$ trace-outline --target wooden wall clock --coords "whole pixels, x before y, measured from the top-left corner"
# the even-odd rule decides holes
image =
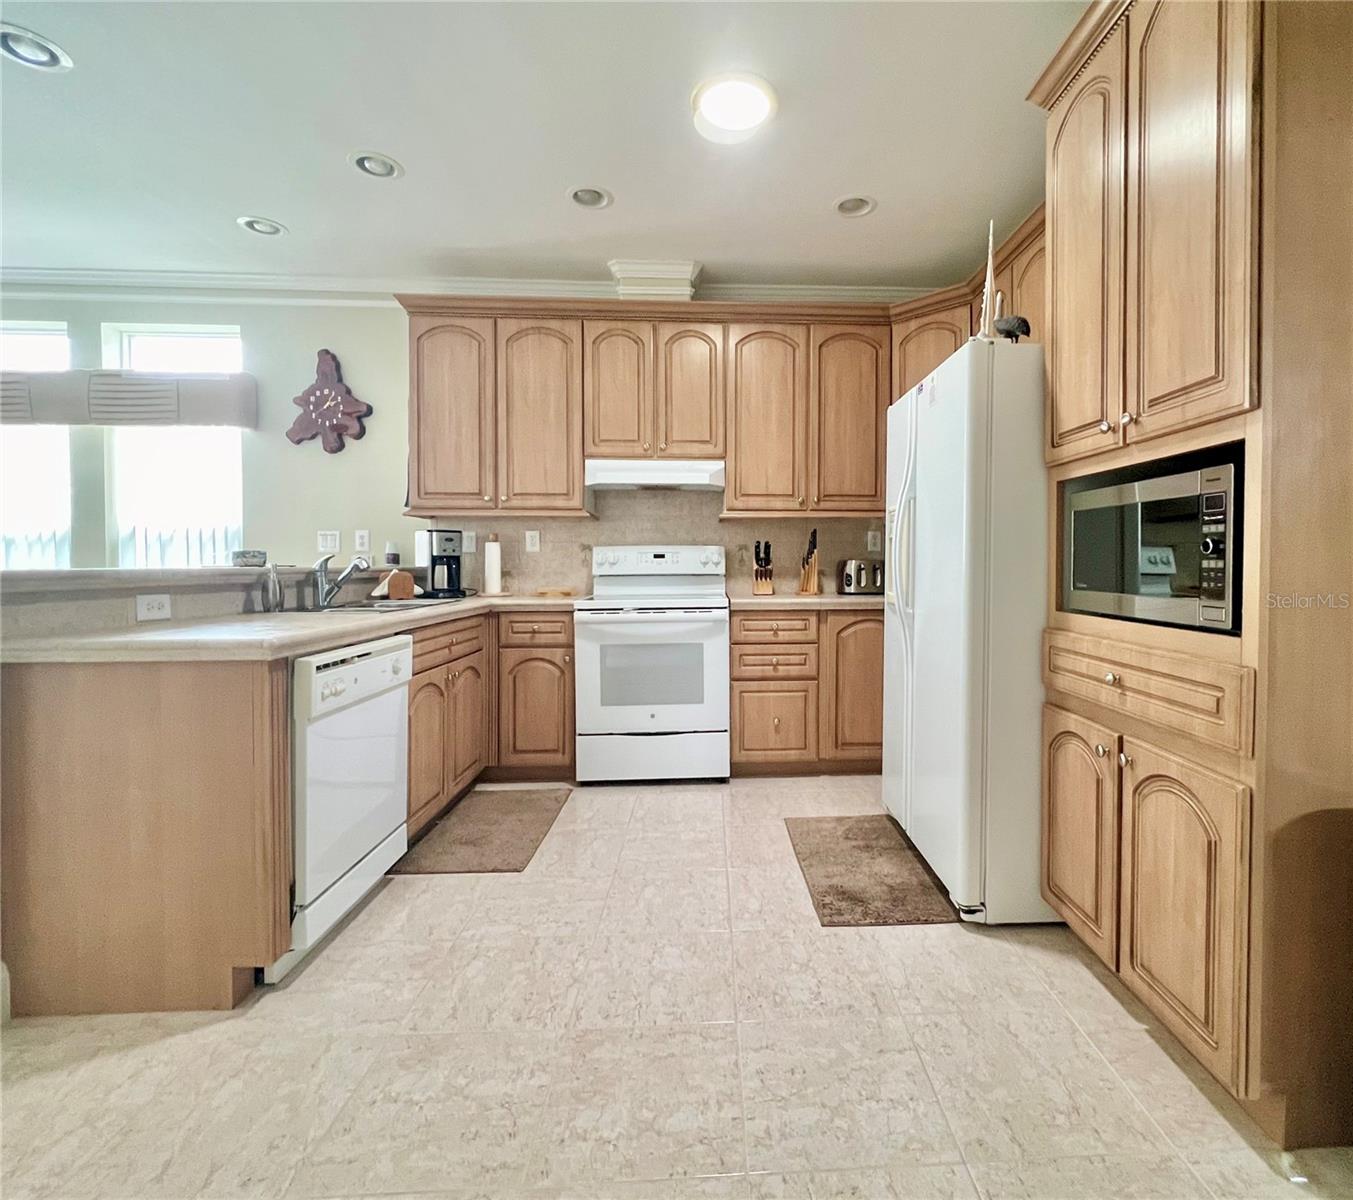
[[[318,352],[315,382],[292,400],[301,410],[285,436],[296,445],[319,436],[324,451],[338,454],[344,447],[346,438],[361,439],[365,432],[363,421],[373,413],[373,407],[357,399],[342,380],[340,362],[330,350],[322,349]]]

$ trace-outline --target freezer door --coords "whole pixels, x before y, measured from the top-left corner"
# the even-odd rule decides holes
[[[992,344],[973,339],[945,361],[927,381],[916,410],[914,618],[915,660],[913,690],[912,784],[908,798],[907,832],[961,909],[984,904],[983,724],[984,713],[987,469]]]

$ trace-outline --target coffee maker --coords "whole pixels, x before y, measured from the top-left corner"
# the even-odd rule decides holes
[[[466,595],[461,579],[462,532],[457,530],[428,529],[427,533],[428,543],[428,560],[423,588],[424,595],[431,598],[460,598]]]

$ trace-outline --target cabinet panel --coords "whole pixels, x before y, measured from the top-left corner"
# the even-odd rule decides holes
[[[572,613],[555,611],[532,612],[502,613],[499,617],[500,645],[516,647],[543,646],[566,647],[573,643]]]
[[[450,794],[448,733],[450,729],[449,677],[447,667],[440,666],[414,675],[410,681],[408,706],[409,724],[408,749],[408,801],[409,835],[413,835],[423,828]]]
[[[1041,237],[1021,251],[1009,266],[1009,291],[1007,295],[1007,312],[1022,315],[1029,321],[1031,331],[1027,340],[1041,343],[1046,340],[1047,327],[1046,264],[1045,238]]]
[[[818,675],[818,647],[811,644],[793,645],[735,645],[731,646],[731,671],[733,679],[763,680],[784,679],[816,679]]]
[[[730,511],[796,511],[806,508],[808,475],[807,452],[808,332],[804,326],[729,326],[728,421],[729,457],[725,503]]]
[[[817,682],[743,682],[732,683],[732,760],[736,762],[809,762],[817,759]]]
[[[515,319],[501,318],[496,321],[497,359],[499,503],[502,508],[581,509],[583,500],[581,322],[574,320]]]
[[[1243,1076],[1243,1016],[1247,955],[1249,789],[1133,739],[1124,739],[1120,974],[1129,987],[1221,1081],[1236,1092]]]
[[[1062,462],[1113,448],[1121,443],[1123,351],[1124,93],[1125,28],[1121,25],[1106,41],[1085,72],[1053,110],[1048,126],[1046,235],[1049,306],[1046,356],[1048,375],[1047,461]]]
[[[881,758],[882,746],[883,698],[883,618],[881,613],[828,612],[825,616],[821,640],[823,667],[819,699],[820,721],[819,749],[821,758],[855,760]]]
[[[967,303],[948,309],[898,322],[892,326],[892,400],[906,394],[968,340],[973,319],[970,307]]]
[[[492,318],[443,319],[415,316],[410,322],[411,403],[410,408],[410,507],[416,509],[445,504],[463,510],[495,507],[495,368],[494,323]]]
[[[1252,375],[1255,298],[1253,251],[1254,121],[1252,111],[1258,7],[1219,0],[1166,0],[1136,7],[1131,17],[1127,99],[1127,408],[1133,419],[1128,430],[1129,441],[1150,438],[1248,408],[1255,401]]]
[[[1117,969],[1119,870],[1119,739],[1115,732],[1057,708],[1046,705],[1043,710],[1041,892],[1047,903],[1065,919],[1069,927],[1112,969]]]
[[[653,454],[653,327],[647,322],[587,321],[584,325],[584,456],[588,457],[642,458]]]
[[[814,326],[811,330],[811,425],[810,436],[811,506],[816,509],[852,511],[882,509],[885,465],[884,446],[890,372],[887,328],[877,326]]]
[[[449,724],[449,791],[454,794],[472,782],[487,764],[488,697],[487,652],[481,649],[467,657],[456,661],[448,670]]]
[[[574,748],[574,692],[572,652],[566,649],[506,648],[499,652],[499,763],[504,766],[568,767],[572,764]]]
[[[656,327],[656,394],[657,452],[660,457],[693,458],[723,458],[725,445],[724,357],[724,326],[717,324],[659,323]]]
[[[730,640],[734,643],[765,643],[804,642],[815,643],[818,639],[818,615],[816,611],[802,612],[736,612],[731,615],[730,628]]]

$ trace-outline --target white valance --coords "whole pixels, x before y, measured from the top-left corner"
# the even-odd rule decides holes
[[[224,425],[256,429],[258,421],[257,382],[250,374],[177,375],[113,370],[72,370],[56,372],[0,372],[0,422],[11,424],[100,425]]]

